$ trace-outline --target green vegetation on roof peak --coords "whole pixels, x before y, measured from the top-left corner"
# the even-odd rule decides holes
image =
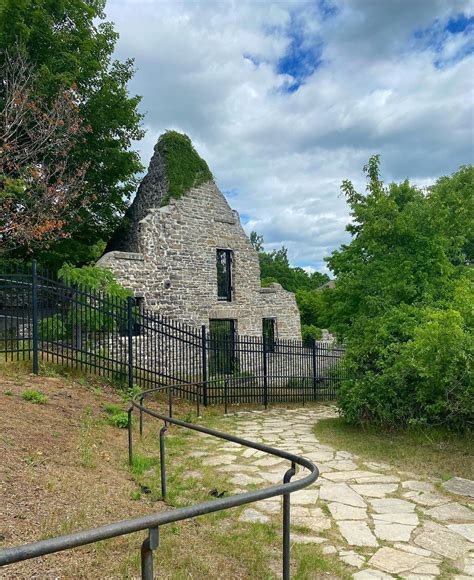
[[[187,135],[174,131],[167,131],[159,137],[158,146],[163,152],[165,156],[165,170],[169,185],[168,190],[161,203],[162,206],[167,205],[171,199],[178,199],[182,197],[185,192],[206,182],[214,178],[207,164],[199,155],[194,148],[190,139]]]

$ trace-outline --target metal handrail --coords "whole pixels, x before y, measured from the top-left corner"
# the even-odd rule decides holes
[[[0,566],[6,565],[49,554],[148,529],[150,535],[142,542],[141,553],[142,579],[153,580],[153,552],[159,545],[159,526],[242,505],[281,495],[283,496],[283,580],[289,579],[290,559],[290,493],[307,487],[318,479],[319,469],[306,458],[262,444],[177,419],[172,417],[172,395],[182,384],[160,386],[140,393],[132,399],[128,414],[129,418],[128,425],[129,461],[133,461],[132,415],[134,408],[140,411],[140,434],[143,434],[143,413],[163,421],[166,425],[160,431],[160,452],[162,495],[166,496],[165,450],[164,437],[168,425],[176,425],[264,452],[291,461],[291,467],[284,475],[282,483],[265,488],[228,497],[221,498],[146,516],[122,521],[58,537],[5,549],[0,552]],[[168,390],[169,416],[145,407],[144,402],[148,396]],[[296,464],[306,468],[310,473],[305,477],[295,481],[289,481],[296,472]],[[201,382],[197,387],[203,386]]]

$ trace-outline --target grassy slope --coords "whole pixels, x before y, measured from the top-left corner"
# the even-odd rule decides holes
[[[348,425],[341,419],[325,419],[316,425],[314,431],[317,438],[322,442],[354,453],[365,459],[376,461],[388,462],[398,469],[445,480],[455,476],[474,479],[474,439],[471,434],[463,436],[448,432],[442,429],[414,429],[407,431],[391,432],[369,427],[364,428]]]
[[[198,435],[172,427],[167,435],[168,498],[166,504],[161,500],[158,458],[158,432],[161,424],[147,418],[142,442],[135,434],[135,461],[132,469],[127,468],[127,431],[111,426],[104,408],[111,404],[126,407],[120,395],[109,386],[83,379],[45,376],[35,377],[3,364],[0,368],[0,405],[4,413],[0,451],[6,470],[5,482],[2,492],[3,511],[0,528],[5,538],[0,543],[4,547],[41,539],[173,507],[210,499],[209,491],[231,489],[215,468],[201,464],[201,459],[190,454],[202,444]],[[163,527],[160,533],[160,546],[156,553],[155,566],[162,578],[278,578],[281,570],[281,517],[277,513],[272,525],[250,524],[236,521],[243,507]],[[96,577],[130,578],[139,575],[139,549],[144,533],[128,536],[11,566],[8,571],[20,577],[40,576],[85,578]],[[328,577],[349,578],[347,571],[338,561],[322,555],[318,546],[295,546],[292,553],[293,576],[298,579]],[[44,405],[22,399],[23,391],[34,389],[48,396]],[[206,412],[205,422],[225,430],[225,421],[218,410]],[[190,409],[185,406],[176,409],[177,415],[189,418]],[[150,493],[143,493],[143,485],[150,489]]]

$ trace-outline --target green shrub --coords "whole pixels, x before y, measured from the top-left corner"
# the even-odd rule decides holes
[[[288,389],[303,389],[308,387],[312,385],[312,379],[308,377],[292,377],[290,378],[289,378],[286,385]]]
[[[320,340],[322,337],[322,330],[314,325],[304,325],[304,323],[301,327],[302,335],[302,339],[305,346],[310,347],[312,344],[313,340]]]
[[[41,339],[52,340],[63,340],[71,336],[71,330],[67,323],[62,318],[60,314],[56,314],[52,316],[41,320],[38,325],[38,334]]]
[[[128,414],[125,412],[119,412],[109,417],[109,420],[108,420],[111,425],[121,429],[124,429],[128,427]]]
[[[108,421],[110,425],[123,429],[128,427],[128,413],[122,410],[119,406],[112,404],[104,404],[104,410],[109,416]]]
[[[343,381],[338,393],[339,405],[344,417],[351,423],[371,422],[390,428],[397,428],[411,425],[443,425],[460,430],[472,428],[474,424],[474,389],[472,367],[474,348],[471,333],[459,311],[453,309],[419,308],[407,305],[390,309],[384,316],[359,320],[349,338],[344,362],[349,378]]]
[[[23,392],[22,397],[25,401],[28,401],[37,404],[44,404],[46,403],[48,399],[46,395],[45,395],[39,391],[35,390],[28,390]]]

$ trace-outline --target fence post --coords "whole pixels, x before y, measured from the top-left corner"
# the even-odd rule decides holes
[[[317,369],[316,347],[316,341],[313,337],[312,342],[312,364],[313,386],[313,400],[316,400],[317,396],[317,375],[316,377]]]
[[[268,379],[267,356],[267,346],[266,342],[265,335],[262,334],[262,347],[263,357],[264,391],[264,406],[266,410],[268,407]]]
[[[201,337],[202,359],[202,374],[203,396],[203,402],[204,406],[208,406],[208,401],[207,368],[207,349],[206,326],[202,324],[201,329]]]
[[[33,374],[39,374],[38,346],[38,307],[37,284],[37,263],[35,259],[32,262],[32,319],[33,357]]]
[[[133,390],[133,298],[128,296],[127,301],[127,325],[128,347],[128,384],[129,390]]]

